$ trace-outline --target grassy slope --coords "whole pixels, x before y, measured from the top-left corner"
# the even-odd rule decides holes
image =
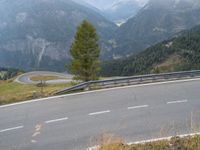
[[[51,80],[64,79],[57,76],[47,76],[41,75],[39,76],[34,76],[30,78],[32,81],[46,81]]]
[[[34,85],[23,85],[16,83],[11,80],[7,80],[9,81],[0,81],[0,105],[5,104],[13,103],[14,102],[18,102],[26,100],[30,100],[30,99],[43,97],[50,96],[56,91],[60,89],[62,89],[71,86],[71,83],[65,84],[49,85],[45,86],[42,95],[41,92],[41,88]]]

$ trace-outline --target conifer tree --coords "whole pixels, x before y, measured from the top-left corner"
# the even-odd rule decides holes
[[[75,34],[75,39],[71,46],[70,53],[72,57],[72,61],[70,65],[70,70],[73,75],[75,80],[80,80],[84,81],[97,80],[98,78],[98,74],[100,70],[100,62],[99,58],[100,54],[100,49],[98,43],[98,36],[96,32],[96,29],[86,20],[85,20],[80,24],[82,25],[78,26],[76,36]]]

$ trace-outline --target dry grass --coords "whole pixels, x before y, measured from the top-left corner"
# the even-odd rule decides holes
[[[167,137],[166,140],[162,140],[154,142],[150,142],[146,143],[138,144],[127,145],[122,139],[122,138],[115,136],[111,134],[106,134],[101,136],[100,135],[100,140],[97,140],[97,145],[99,145],[100,149],[98,150],[200,150],[200,136],[199,134],[194,136],[180,137],[173,137],[169,141]],[[189,115],[188,120],[188,129],[189,129],[191,133],[199,133],[200,129],[200,127],[198,121],[197,116],[195,112],[191,112]],[[163,127],[160,132],[160,137],[164,137],[169,133],[172,131],[179,130],[175,128],[175,122],[171,123],[169,128]]]
[[[121,138],[111,137],[109,138],[107,137],[102,140],[101,141],[99,150],[200,150],[200,137],[198,134],[197,136],[191,137],[190,136],[183,138],[175,137],[170,140],[166,140],[154,142],[151,142],[143,144],[138,144],[128,145],[124,144],[122,140],[117,140]]]
[[[37,98],[45,97],[53,95],[52,94],[52,93],[58,90],[71,86],[71,83],[66,84],[48,85],[43,88],[43,92],[41,94],[41,88],[34,85],[24,85],[13,82],[13,80],[10,80],[6,81],[0,81],[0,105],[4,104],[8,104],[10,103],[23,101],[32,99]]]
[[[63,79],[65,79],[57,76],[47,76],[43,75],[39,75],[37,76],[32,76],[30,79],[30,80],[35,81],[45,81],[52,80]]]
[[[121,149],[123,146],[123,140],[120,138],[114,135],[110,134],[103,134],[98,141],[99,141],[100,145],[101,145],[99,150],[121,150]]]

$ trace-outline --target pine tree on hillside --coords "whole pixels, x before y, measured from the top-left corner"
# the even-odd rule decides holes
[[[77,28],[77,32],[75,36],[75,39],[71,46],[70,52],[72,57],[72,61],[69,68],[70,68],[71,73],[74,75],[74,79],[77,80],[88,81],[93,80],[97,80],[100,69],[100,62],[99,58],[100,54],[100,49],[98,43],[98,36],[96,32],[96,30],[88,21],[84,20],[81,25]]]

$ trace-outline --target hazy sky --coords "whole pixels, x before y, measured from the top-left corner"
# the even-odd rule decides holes
[[[140,4],[142,5],[148,1],[149,0],[82,0],[85,1],[90,4],[100,9],[102,9],[106,8],[110,6],[115,2],[122,1],[136,1]]]

